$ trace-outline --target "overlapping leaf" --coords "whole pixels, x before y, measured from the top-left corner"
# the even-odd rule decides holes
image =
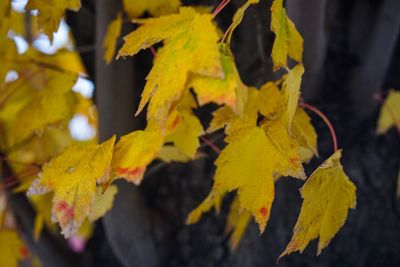
[[[150,101],[147,113],[148,119],[156,119],[162,126],[167,118],[174,103],[180,99],[185,89],[185,84],[190,73],[219,78],[222,78],[224,74],[221,66],[219,49],[217,43],[218,39],[218,35],[210,14],[199,14],[192,8],[181,8],[179,14],[177,14],[156,18],[140,20],[141,26],[135,31],[125,37],[125,43],[119,52],[119,56],[128,56],[136,54],[141,50],[149,47],[159,42],[164,41],[164,46],[158,50],[157,57],[155,58],[154,65],[147,78],[147,82],[143,92],[141,101],[139,106],[138,113],[143,109],[146,104]]]
[[[54,194],[52,209],[52,220],[59,223],[61,227],[63,235],[67,237],[74,235],[84,220],[92,211],[96,198],[97,188],[97,184],[107,180],[111,169],[111,161],[115,140],[115,136],[107,141],[100,145],[74,145],[69,147],[58,156],[54,158],[48,163],[44,165],[42,174],[39,179],[34,182],[28,192],[28,195],[42,194],[52,190]]]
[[[66,10],[78,11],[81,6],[81,0],[29,0],[27,7],[28,9],[37,10],[39,11],[38,18],[39,28],[42,29],[45,34],[53,41],[53,35],[57,30],[59,26],[61,19],[64,17]]]
[[[158,16],[171,14],[177,12],[181,4],[181,0],[148,0],[144,1],[132,0],[123,0],[123,6],[125,11],[129,17],[133,18],[137,18],[141,16],[146,12],[153,16]]]
[[[298,62],[302,62],[303,46],[303,38],[297,30],[293,22],[288,18],[286,10],[283,6],[283,0],[274,0],[271,9],[271,30],[275,33],[276,37],[273,47],[272,52],[272,58],[275,71],[281,67],[287,67],[287,57],[290,57]]]
[[[104,60],[109,64],[112,60],[115,53],[116,48],[117,44],[117,41],[121,33],[122,27],[122,17],[120,13],[116,16],[118,17],[112,21],[109,25],[103,42],[103,48],[105,49],[104,56]]]

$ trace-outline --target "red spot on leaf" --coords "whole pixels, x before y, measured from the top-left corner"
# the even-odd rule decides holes
[[[56,204],[55,208],[58,213],[62,213],[61,214],[60,218],[61,216],[62,221],[67,222],[71,221],[72,220],[74,216],[74,212],[72,208],[69,205],[69,204],[64,201],[60,201],[60,202]]]
[[[19,250],[21,257],[25,259],[28,258],[29,254],[30,254],[28,249],[25,247],[21,247]]]
[[[266,217],[268,214],[268,209],[266,207],[262,207],[259,212],[260,212],[260,214],[264,217]]]

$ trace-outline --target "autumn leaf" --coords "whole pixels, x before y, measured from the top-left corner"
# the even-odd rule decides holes
[[[153,16],[159,16],[171,14],[176,13],[181,5],[181,0],[149,0],[145,1],[131,0],[123,0],[123,6],[125,11],[130,18],[137,18],[141,16],[146,12]]]
[[[311,153],[307,153],[312,156],[318,156],[317,143],[317,134],[314,127],[311,123],[311,119],[308,115],[303,108],[298,107],[295,114],[293,119],[292,130],[292,134],[294,138],[302,148],[309,151]],[[311,160],[310,155],[307,159],[307,156],[302,162]]]
[[[160,128],[154,123],[150,122],[145,130],[138,130],[122,137],[116,146],[112,163],[113,175],[114,178],[124,178],[128,181],[137,184],[141,182],[147,166],[156,158],[163,144],[164,138]]]
[[[303,252],[310,241],[319,237],[318,250],[317,254],[319,255],[324,247],[325,248],[343,225],[347,217],[349,208],[355,209],[356,203],[356,188],[345,173],[340,162],[341,154],[341,150],[338,150],[319,167],[309,178],[301,189],[301,195],[304,200],[301,209],[300,214],[295,226],[293,237],[280,257],[291,253],[295,251]]]
[[[253,127],[244,129],[230,137],[228,145],[223,150],[217,159],[215,163],[217,167],[214,179],[214,191],[220,194],[237,190],[241,208],[250,212],[254,217],[259,226],[260,232],[263,232],[265,228],[270,215],[271,206],[274,198],[274,181],[273,176],[275,165],[276,151],[261,128],[257,127]]]
[[[385,100],[381,109],[378,121],[377,133],[379,134],[383,134],[387,132],[390,128],[394,127],[398,128],[400,133],[400,93],[399,91],[391,90]]]
[[[63,235],[67,238],[75,234],[84,220],[92,212],[96,197],[97,189],[97,183],[108,180],[112,155],[116,136],[99,145],[74,145],[67,148],[58,156],[54,158],[48,163],[44,165],[42,173],[39,179],[34,182],[28,192],[28,196],[38,194],[42,194],[52,190],[54,194],[52,209],[52,220],[59,223],[61,227]]]
[[[171,145],[167,145],[162,147],[157,157],[159,159],[167,163],[176,162],[180,162],[184,163],[189,161],[192,159],[186,155],[180,150],[174,146]]]
[[[251,213],[240,208],[240,203],[238,197],[236,197],[231,204],[227,220],[225,233],[231,233],[230,236],[229,242],[231,250],[236,250],[241,240],[247,229],[249,223],[251,219]]]
[[[89,215],[89,219],[92,223],[93,222],[101,218],[102,217],[112,208],[114,200],[115,197],[118,192],[118,187],[114,185],[110,185],[104,193],[103,192],[102,188],[97,188],[97,192],[96,199],[91,212]]]
[[[299,145],[297,141],[291,136],[286,128],[281,121],[277,120],[278,121],[267,121],[261,125],[270,142],[273,146],[274,158],[276,162],[274,167],[274,171],[284,176],[290,176],[304,180],[306,179],[299,152]]]
[[[287,124],[288,129],[291,129],[292,121],[297,109],[299,99],[300,95],[300,90],[301,86],[302,76],[304,73],[304,68],[302,64],[297,64],[293,69],[289,70],[289,72],[286,76],[283,83],[282,88],[283,93],[285,97],[287,105],[286,108],[286,116]]]
[[[204,213],[208,212],[212,209],[214,208],[217,214],[219,214],[221,209],[222,201],[225,194],[216,194],[214,190],[212,190],[208,196],[193,210],[191,211],[186,220],[186,224],[194,224],[198,222],[201,218]]]
[[[52,42],[53,38],[53,34],[57,31],[61,20],[64,16],[66,10],[77,11],[81,8],[81,0],[29,0],[27,5],[27,9],[35,10],[39,10],[38,18],[38,22],[39,26],[50,39]]]
[[[109,64],[112,60],[115,53],[116,48],[117,44],[117,41],[121,33],[122,27],[122,16],[120,13],[116,16],[118,17],[112,21],[109,25],[103,42],[103,49],[105,49],[104,56],[104,60]]]
[[[26,138],[35,133],[41,133],[49,125],[56,123],[69,116],[71,116],[71,107],[74,101],[71,89],[76,82],[77,76],[73,74],[61,73],[49,70],[48,70],[45,75],[47,76],[37,77],[38,80],[45,78],[45,80],[37,84],[24,85],[31,87],[29,94],[31,94],[26,96],[27,103],[20,109],[16,115],[17,119],[11,123],[9,131],[9,145],[14,145]],[[35,88],[32,86],[40,86],[39,88]]]
[[[272,54],[272,58],[274,67],[274,71],[278,70],[281,67],[287,67],[287,58],[288,56],[298,62],[302,62],[303,44],[303,38],[297,30],[293,22],[288,18],[286,10],[283,6],[283,0],[274,0],[274,1],[271,7],[271,30],[275,33],[276,37],[273,45]]]
[[[220,44],[221,62],[224,74],[224,78],[221,79],[198,75],[193,78],[188,87],[192,87],[196,93],[200,106],[213,102],[220,105],[224,104],[230,107],[236,112],[240,112],[240,108],[237,97],[238,90],[242,90],[244,86],[239,75],[233,56],[229,48],[226,44]]]
[[[137,114],[141,112],[146,104],[150,101],[147,113],[147,119],[154,119],[163,125],[169,114],[174,103],[179,100],[185,90],[185,86],[189,73],[218,78],[222,78],[224,76],[220,60],[220,54],[217,42],[218,36],[216,29],[212,21],[213,17],[209,14],[199,14],[192,8],[181,8],[179,14],[177,14],[156,18],[140,20],[141,26],[135,31],[131,33],[124,38],[125,42],[119,52],[119,56],[130,56],[159,42],[164,41],[164,46],[158,50],[154,65],[147,78],[147,82],[143,92],[141,101],[138,109]]]
[[[23,242],[15,230],[8,230],[4,229],[0,231],[0,267],[18,267],[20,261],[27,257],[29,253]]]
[[[259,3],[259,0],[247,0],[247,2],[239,8],[237,10],[235,13],[233,18],[232,23],[227,31],[228,35],[227,33],[226,43],[229,44],[230,44],[232,35],[236,28],[239,26],[243,19],[244,15],[244,14],[246,11],[251,5]]]
[[[235,118],[236,114],[233,112],[231,108],[227,106],[224,106],[214,111],[212,115],[213,117],[207,130],[207,133],[212,133],[216,131],[225,127],[229,122],[230,121]]]

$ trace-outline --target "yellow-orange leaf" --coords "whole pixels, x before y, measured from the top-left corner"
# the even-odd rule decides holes
[[[272,58],[275,71],[281,67],[287,67],[287,58],[288,56],[298,62],[302,62],[303,46],[303,38],[297,30],[293,22],[289,19],[287,15],[286,10],[283,6],[283,0],[274,0],[271,9],[271,30],[275,33],[276,37],[275,41],[273,45],[272,54]]]
[[[66,10],[78,11],[81,6],[81,0],[29,0],[27,7],[28,9],[39,10],[38,18],[38,22],[39,26],[50,39],[53,40],[53,33],[57,31],[59,25],[62,18],[64,17]]]
[[[54,192],[52,211],[52,220],[59,223],[61,227],[63,235],[68,238],[76,233],[80,226],[93,210],[93,206],[95,202],[97,190],[97,183],[107,180],[110,172],[110,166],[115,140],[115,136],[100,145],[74,145],[67,148],[58,156],[54,158],[48,163],[44,165],[42,174],[39,179],[34,182],[28,192],[28,195],[42,194],[50,191]]]
[[[117,41],[121,33],[122,25],[122,17],[120,13],[119,12],[116,19],[112,21],[109,25],[103,42],[103,48],[105,49],[104,56],[104,60],[109,64],[112,60],[115,53],[116,48],[117,44]]]
[[[244,86],[239,75],[233,56],[229,48],[226,44],[220,44],[221,58],[221,64],[223,69],[224,75],[224,79],[219,79],[210,77],[202,76],[195,76],[189,86],[193,88],[197,95],[200,105],[204,105],[211,102],[221,105],[225,104],[231,107],[234,111],[238,111],[237,96],[237,92],[240,88]]]
[[[164,41],[164,46],[158,50],[154,65],[147,78],[147,82],[143,92],[141,101],[137,113],[141,112],[145,105],[150,101],[147,113],[147,118],[157,120],[160,125],[164,124],[171,110],[174,103],[180,99],[185,90],[188,74],[190,73],[219,78],[223,78],[223,72],[220,60],[220,55],[218,45],[218,35],[215,26],[212,22],[213,16],[209,14],[200,14],[192,8],[181,8],[179,14],[177,14],[156,18],[140,20],[141,26],[135,31],[126,36],[124,45],[119,52],[119,56],[130,56],[159,42]]]
[[[137,18],[141,16],[146,12],[153,16],[158,16],[171,14],[177,12],[179,7],[181,4],[181,0],[147,0],[143,1],[137,0],[123,0],[123,6],[125,11],[130,18]]]
[[[393,127],[397,127],[400,132],[400,91],[391,90],[384,103],[381,109],[378,121],[377,133],[382,134],[386,133],[389,129]]]
[[[300,214],[296,223],[293,236],[287,247],[280,257],[296,251],[304,252],[303,251],[311,240],[319,237],[318,250],[319,255],[324,247],[325,248],[343,225],[347,217],[349,208],[355,208],[356,204],[356,188],[345,173],[340,162],[341,154],[341,150],[338,150],[319,167],[310,177],[301,189],[301,195],[304,200],[301,209]]]
[[[191,112],[187,110],[183,110],[179,112],[180,119],[178,124],[176,128],[173,132],[166,136],[165,142],[171,142],[185,155],[190,158],[194,158],[199,147],[200,146],[199,137],[204,134],[203,128],[198,118]]]
[[[145,171],[147,167],[157,156],[163,144],[164,138],[160,128],[154,123],[150,123],[145,130],[138,130],[122,137],[115,147],[115,151],[112,163],[113,175],[114,178],[124,178],[130,182],[137,184],[141,182]]]

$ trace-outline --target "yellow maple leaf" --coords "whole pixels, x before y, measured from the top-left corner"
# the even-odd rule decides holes
[[[146,12],[153,16],[159,16],[171,14],[176,13],[181,5],[181,0],[149,0],[145,1],[131,0],[123,0],[123,6],[125,11],[130,18],[137,18],[141,16]]]
[[[292,130],[292,134],[300,146],[306,150],[309,150],[310,152],[308,157],[303,157],[302,161],[309,161],[314,155],[318,157],[317,142],[317,134],[314,127],[311,123],[311,119],[308,115],[303,108],[298,107],[293,119]],[[303,152],[303,155],[307,153]]]
[[[226,227],[226,233],[231,233],[229,241],[230,246],[231,250],[235,250],[238,246],[241,240],[247,229],[249,223],[251,219],[251,213],[242,209],[241,211],[239,199],[240,198],[236,197],[231,204],[227,220]]]
[[[180,119],[176,129],[165,137],[165,142],[171,142],[185,155],[190,158],[194,158],[199,147],[200,146],[199,137],[204,134],[203,128],[198,118],[191,112],[187,110],[183,110],[179,112],[180,115]]]
[[[105,50],[104,55],[104,60],[109,64],[112,60],[115,53],[116,48],[118,39],[121,33],[122,27],[122,17],[121,13],[118,13],[117,18],[112,21],[108,26],[108,28],[104,38],[103,45],[103,49]]]
[[[250,212],[254,217],[259,226],[260,231],[263,232],[265,228],[270,215],[271,206],[274,198],[274,182],[273,175],[277,156],[276,151],[262,129],[258,127],[253,127],[244,129],[230,138],[228,144],[223,150],[217,159],[215,163],[217,167],[214,179],[215,180],[213,190],[219,194],[232,191],[237,189],[241,208]]]
[[[174,103],[179,100],[184,92],[189,72],[190,73],[219,78],[223,78],[223,72],[220,60],[220,55],[218,45],[218,35],[215,26],[212,22],[213,16],[209,14],[200,14],[192,8],[181,8],[178,14],[155,18],[140,20],[141,26],[135,31],[131,33],[124,38],[125,42],[123,46],[119,51],[119,56],[130,56],[161,41],[164,41],[164,46],[158,50],[154,65],[147,78],[147,82],[143,92],[141,101],[138,109],[137,114],[141,112],[145,105],[150,101],[148,108],[147,115],[147,119],[154,119],[162,125],[167,118]]]
[[[302,252],[311,240],[319,237],[318,250],[318,256],[324,247],[325,248],[343,225],[348,215],[348,209],[356,207],[356,188],[345,173],[340,162],[341,154],[341,150],[338,150],[319,167],[308,179],[301,189],[302,198],[304,199],[298,219],[295,225],[293,237],[280,257],[298,251]]]
[[[293,69],[289,70],[289,73],[285,77],[282,87],[282,91],[284,95],[287,104],[286,109],[286,116],[287,124],[288,129],[291,129],[291,124],[297,108],[300,95],[301,84],[302,80],[302,76],[304,73],[304,66],[301,64],[297,64]]]
[[[214,111],[212,115],[213,117],[207,130],[207,133],[212,133],[216,131],[225,127],[228,123],[228,122],[232,120],[236,115],[229,106],[224,106]]]
[[[189,161],[192,159],[186,155],[180,150],[174,146],[170,145],[167,145],[162,147],[157,158],[167,163],[176,162],[180,162],[184,163]]]
[[[52,220],[59,223],[61,227],[63,235],[67,238],[75,234],[85,219],[92,212],[96,197],[97,189],[97,183],[108,180],[115,141],[115,136],[100,145],[74,145],[67,148],[58,156],[52,159],[49,163],[45,164],[39,179],[34,181],[31,187],[28,191],[28,195],[42,194],[50,191],[54,191],[54,197],[52,203]]]
[[[221,105],[225,104],[231,107],[234,111],[238,111],[239,107],[237,101],[237,91],[242,89],[240,88],[244,86],[239,75],[233,56],[229,48],[226,44],[220,44],[221,58],[221,63],[225,77],[222,79],[215,78],[197,75],[192,80],[189,85],[189,87],[193,87],[201,106],[211,102]]]
[[[31,80],[29,84],[21,85],[30,87],[29,93],[24,101],[29,100],[16,114],[17,119],[12,122],[9,129],[9,145],[12,146],[25,139],[35,133],[42,133],[47,126],[58,122],[72,115],[71,107],[74,103],[74,98],[71,89],[75,83],[77,78],[76,74],[71,74],[56,72],[51,70],[47,70],[45,76],[38,75],[37,80]]]
[[[287,129],[282,122],[278,120],[276,121],[267,121],[261,125],[270,142],[273,146],[276,161],[274,171],[284,176],[290,176],[301,179],[306,179],[299,151],[299,145],[297,141],[289,134]]]
[[[143,176],[147,167],[157,156],[163,144],[164,138],[163,133],[156,123],[149,123],[145,130],[138,130],[122,137],[116,146],[112,163],[113,175],[114,178],[123,178],[138,185],[142,180]]]
[[[201,218],[204,213],[209,212],[213,207],[218,215],[219,214],[221,209],[222,201],[225,194],[219,194],[212,190],[209,194],[195,209],[191,211],[186,220],[186,224],[194,224],[198,222]]]
[[[389,129],[393,127],[397,127],[400,132],[400,93],[399,91],[391,90],[389,94],[385,100],[381,109],[378,121],[377,133],[382,134],[386,133]]]
[[[3,229],[5,230],[0,230],[0,267],[19,267],[19,261],[27,257],[29,253],[23,242],[15,230],[9,230]]]
[[[96,199],[91,212],[89,215],[89,219],[92,223],[93,222],[104,216],[108,211],[112,208],[115,196],[118,192],[118,187],[114,185],[110,185],[104,193],[102,189],[100,188],[97,189],[97,194]]]
[[[297,30],[293,22],[288,18],[286,10],[283,6],[283,0],[274,0],[274,1],[271,7],[271,30],[276,34],[276,38],[273,45],[272,54],[272,58],[275,71],[281,67],[287,67],[287,58],[288,56],[298,62],[302,62],[303,46],[303,38]]]
[[[29,0],[27,5],[27,9],[38,10],[38,20],[39,28],[49,37],[52,42],[53,38],[53,34],[57,31],[61,20],[64,17],[66,10],[78,11],[81,6],[81,0]]]
[[[231,38],[233,33],[238,26],[239,26],[243,19],[244,15],[244,14],[246,11],[251,5],[259,3],[259,0],[247,0],[247,2],[239,8],[237,10],[234,15],[232,22],[227,32],[227,37],[226,42],[229,44],[231,42]]]

